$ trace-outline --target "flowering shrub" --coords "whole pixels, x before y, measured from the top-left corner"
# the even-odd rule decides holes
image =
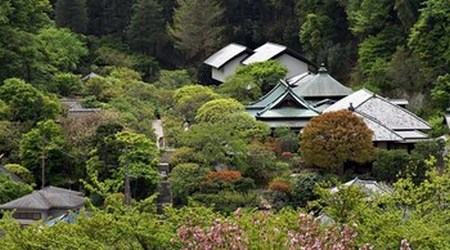
[[[233,217],[221,220],[215,220],[210,227],[190,226],[182,226],[178,231],[178,235],[185,249],[207,250],[214,249],[220,250],[231,249],[241,250],[252,249],[282,249],[295,250],[299,249],[318,250],[337,250],[356,249],[356,245],[355,241],[358,233],[348,226],[323,228],[315,218],[309,215],[301,214],[298,217],[298,226],[292,228],[287,221],[276,215],[269,212],[259,212],[259,215],[253,213],[251,218],[239,209],[235,213]],[[371,245],[363,245],[359,250],[367,250],[372,249]],[[294,212],[290,211],[287,215],[288,218]]]
[[[271,190],[273,190],[288,194],[291,192],[291,186],[289,182],[282,180],[274,180],[269,184],[268,188]]]
[[[249,242],[245,239],[244,232],[239,226],[234,223],[227,220],[222,221],[218,220],[215,220],[212,226],[207,228],[202,228],[198,226],[191,227],[187,226],[182,226],[178,231],[178,235],[186,250],[209,250],[216,249],[243,250],[248,249]]]
[[[212,172],[208,173],[207,177],[208,181],[220,180],[224,182],[231,182],[235,180],[239,179],[242,177],[240,172],[239,171],[227,170],[220,170],[222,171]]]

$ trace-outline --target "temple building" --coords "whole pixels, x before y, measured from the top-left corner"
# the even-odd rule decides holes
[[[220,82],[224,82],[227,77],[235,73],[236,69],[240,66],[258,62],[263,62],[269,60],[275,60],[278,62],[288,70],[286,77],[287,78],[293,77],[303,73],[317,70],[317,66],[306,58],[285,46],[274,43],[268,42],[253,50],[250,49],[245,46],[234,43],[228,45],[215,53],[205,60],[204,64],[208,65],[211,69],[211,78],[216,81]]]
[[[303,73],[285,80],[281,80],[273,89],[254,103],[247,106],[247,112],[259,120],[266,122],[271,128],[282,127],[289,127],[295,131],[299,131],[306,126],[308,122],[312,117],[317,116],[325,109],[339,100],[352,93],[351,89],[343,85],[329,75],[323,64],[316,75],[310,72]]]
[[[272,90],[255,102],[246,107],[247,112],[258,120],[265,122],[273,129],[279,127],[288,127],[295,131],[300,132],[312,118],[326,112],[348,109],[363,118],[368,127],[374,132],[373,141],[377,147],[389,149],[400,148],[411,150],[416,142],[430,139],[426,132],[432,129],[426,121],[404,108],[408,104],[403,100],[393,100],[385,98],[364,89],[354,92],[329,75],[323,64],[319,69],[317,74],[306,72],[279,82]]]

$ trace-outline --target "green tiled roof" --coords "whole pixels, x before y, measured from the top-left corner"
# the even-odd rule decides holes
[[[265,118],[271,117],[272,118],[310,118],[318,115],[318,113],[309,109],[301,109],[293,107],[283,107],[281,108],[277,108],[268,110],[263,113],[259,114],[258,117]]]
[[[352,93],[351,89],[343,85],[328,74],[326,68],[322,66],[319,70],[318,74],[308,81],[302,84],[298,87],[294,89],[295,94],[299,96],[306,97],[343,97],[348,95]]]

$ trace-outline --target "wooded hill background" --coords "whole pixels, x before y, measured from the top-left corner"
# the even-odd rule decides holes
[[[254,48],[268,41],[283,44],[303,54],[316,63],[325,62],[333,76],[347,84],[365,87],[391,97],[408,98],[413,110],[430,115],[436,111],[436,104],[441,110],[448,105],[448,77],[441,80],[440,94],[435,98],[438,103],[430,103],[429,93],[437,84],[437,79],[450,71],[450,2],[443,0],[194,0],[49,0],[7,0],[0,3],[0,59],[1,63],[0,80],[12,77],[19,77],[31,82],[42,82],[56,71],[70,71],[85,74],[105,66],[127,67],[139,71],[149,83],[156,80],[160,69],[187,68],[201,83],[208,83],[208,70],[200,63],[218,49],[230,42],[235,42]],[[65,27],[78,34],[78,39],[85,43],[89,51],[73,46],[60,34],[43,34],[43,28],[51,26],[53,21],[57,27]],[[49,36],[61,40],[60,45],[74,48],[69,55],[50,56],[42,47]],[[80,56],[80,60],[70,60],[75,55]]]

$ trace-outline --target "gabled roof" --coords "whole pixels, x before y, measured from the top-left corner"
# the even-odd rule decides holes
[[[283,94],[277,98],[263,109],[260,112],[256,113],[256,117],[261,118],[310,118],[318,115],[319,113],[308,103],[301,98],[297,96],[292,92],[290,88],[286,88]],[[298,107],[285,107],[279,105],[286,100],[290,100],[295,103]]]
[[[54,208],[75,208],[79,207],[83,205],[85,201],[84,197],[82,197],[82,193],[57,187],[50,186],[43,189],[31,193],[15,200],[9,202],[0,206],[0,209],[7,209],[36,210],[48,210]]]
[[[314,76],[308,81],[306,81],[299,86],[295,90],[296,94],[303,97],[341,97],[346,96],[352,93],[351,89],[343,85],[328,74],[327,69],[322,65],[319,69],[318,74]]]
[[[233,59],[245,52],[252,53],[252,51],[246,47],[235,43],[231,43],[215,53],[205,60],[204,63],[210,66],[218,69],[220,68],[228,62]]]
[[[352,107],[354,110],[374,118],[387,127],[393,130],[428,130],[432,128],[427,122],[411,112],[399,106],[392,103],[388,100],[365,89],[362,89],[340,100],[323,111],[325,112],[335,111]]]
[[[267,42],[253,51],[255,51],[255,53],[248,57],[243,61],[242,60],[242,64],[247,65],[251,63],[267,61],[268,60],[276,58],[278,56],[283,53],[286,53],[306,63],[315,67],[316,67],[316,65],[304,57],[283,45],[276,44],[276,43]]]
[[[282,80],[280,80],[278,84],[269,91],[268,93],[263,96],[258,100],[247,106],[247,109],[261,109],[265,108],[270,104],[277,100],[280,96],[284,94],[288,88],[288,84]]]

